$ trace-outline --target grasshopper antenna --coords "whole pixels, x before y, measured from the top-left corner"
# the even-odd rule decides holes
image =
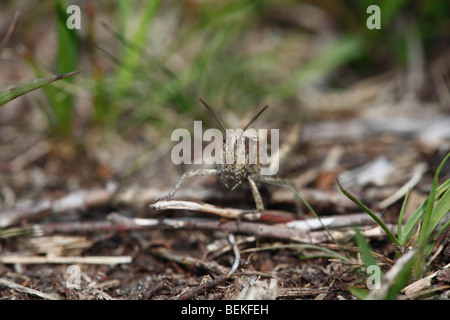
[[[217,121],[224,130],[226,131],[226,128],[214,112],[205,101],[200,98],[199,99],[212,115]]]
[[[266,105],[259,113],[255,115],[253,119],[244,127],[243,131],[244,131],[259,117],[268,107],[268,105]]]

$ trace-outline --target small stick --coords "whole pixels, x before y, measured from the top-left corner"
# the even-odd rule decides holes
[[[171,210],[176,209],[181,210],[200,211],[206,213],[214,214],[225,218],[232,219],[243,219],[252,221],[257,220],[261,217],[261,213],[248,213],[249,210],[228,208],[221,207],[213,205],[198,201],[171,200],[170,200],[161,200],[149,206],[152,210]]]
[[[46,236],[58,233],[61,234],[79,232],[112,232],[162,228],[173,229],[186,229],[215,230],[224,231],[228,233],[242,233],[257,236],[301,242],[321,243],[329,241],[329,235],[324,231],[317,231],[307,232],[294,228],[290,228],[288,224],[269,225],[261,223],[242,221],[238,224],[237,221],[220,221],[215,219],[193,218],[185,218],[171,219],[172,218],[156,219],[129,218],[119,214],[113,213],[108,216],[108,221],[88,222],[60,223],[39,224],[35,225],[30,228],[15,228],[15,234],[21,235]],[[383,231],[378,227],[362,231],[366,237],[376,237],[383,236]],[[334,237],[343,238],[353,235],[353,230],[349,230],[345,232],[340,231],[330,230]],[[359,221],[354,219],[346,219],[353,224]],[[390,229],[394,230],[397,227],[389,225]],[[344,225],[340,224],[335,226],[341,227]]]
[[[432,285],[432,281],[437,275],[440,271],[450,268],[450,263],[449,263],[439,270],[429,275],[410,284],[400,291],[406,294],[404,295],[411,296],[423,290],[428,288]]]
[[[323,229],[323,226],[336,229],[346,227],[353,227],[354,225],[363,226],[368,226],[375,225],[375,221],[366,213],[355,213],[357,214],[337,215],[319,218],[313,218],[302,220],[296,220],[286,223],[287,226],[301,231],[306,232]]]
[[[40,297],[41,298],[48,300],[61,300],[60,296],[56,294],[47,294],[37,290],[33,289],[20,285],[8,280],[0,278],[0,285],[3,285],[8,287],[13,290],[24,293]]]
[[[160,280],[154,284],[147,290],[142,294],[142,298],[146,300],[150,299],[150,298],[163,289],[169,286],[166,280]]]
[[[230,276],[236,271],[239,266],[240,262],[240,254],[239,249],[235,240],[235,238],[233,234],[231,233],[229,234],[228,235],[228,240],[231,245],[232,245],[233,251],[235,255],[235,261],[231,269],[228,274]]]
[[[218,230],[230,233],[240,233],[249,234],[261,237],[290,240],[289,241],[312,243],[315,244],[330,241],[331,239],[326,231],[317,231],[308,233],[288,227],[284,225],[268,225],[260,223],[241,221],[224,221],[226,222],[210,219],[190,218],[168,219],[168,218],[160,220],[156,219],[132,219],[115,214],[109,217],[113,220],[118,220],[121,224],[125,224],[130,228],[141,228],[145,226],[148,228],[156,228],[167,227],[177,229],[186,229],[191,230],[195,229],[210,230]],[[337,231],[330,231],[336,239],[346,238],[354,234],[353,229],[345,232]]]
[[[230,275],[221,275],[216,278],[216,279],[203,283],[196,287],[190,290],[184,292],[180,294],[177,298],[177,300],[190,300],[194,299],[197,294],[203,291],[216,287],[216,286],[221,284],[230,279]]]

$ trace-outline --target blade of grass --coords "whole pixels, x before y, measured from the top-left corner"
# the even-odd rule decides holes
[[[417,226],[420,219],[423,215],[426,209],[428,202],[427,198],[422,204],[413,214],[406,223],[403,228],[402,234],[402,238],[398,238],[403,246],[410,237],[413,232]],[[448,180],[437,188],[435,200],[441,196],[445,192],[450,188],[450,180]]]
[[[431,216],[429,224],[428,236],[430,236],[432,232],[436,229],[439,223],[445,216],[450,210],[450,189],[448,189],[441,198],[436,205],[433,210],[432,216]]]
[[[133,72],[138,66],[142,52],[134,49],[144,47],[144,41],[145,41],[149,26],[157,12],[161,2],[160,0],[153,0],[146,3],[146,7],[142,8],[141,14],[138,19],[139,23],[136,31],[132,38],[131,43],[134,47],[126,47],[123,58],[123,62],[126,67],[120,69],[117,75],[118,94],[123,92],[133,84]],[[130,18],[130,17],[128,12],[127,14]]]
[[[372,255],[372,250],[369,243],[366,240],[366,239],[361,233],[358,227],[356,225],[355,227],[355,239],[358,246],[360,250],[361,256],[361,258],[366,268],[373,265],[373,266],[377,266],[377,262],[376,258]]]
[[[361,300],[365,300],[369,294],[369,291],[366,289],[355,287],[348,287],[347,290],[357,298]]]
[[[74,28],[73,30],[68,28],[66,23],[68,16],[66,12],[67,4],[61,0],[57,0],[55,3],[55,7],[57,22],[57,48],[58,52],[56,64],[58,72],[59,73],[67,72],[69,70],[74,70],[78,64],[79,58],[79,42],[77,34]]]
[[[438,232],[436,235],[436,239],[440,237],[442,234],[442,233],[446,231],[446,230],[450,225],[450,220],[448,220],[442,227]]]
[[[324,229],[325,229],[329,236],[338,247],[339,247],[339,245],[332,235],[328,228],[325,226],[320,218],[312,207],[304,198],[299,195],[295,187],[292,187],[292,190],[297,197],[302,201],[313,214],[318,220]]]
[[[133,2],[131,1],[118,1],[117,4],[117,11],[118,27],[119,33],[125,37],[127,36],[127,26],[129,23],[131,19],[132,15]]]
[[[402,239],[402,233],[403,217],[404,211],[406,207],[407,199],[408,201],[409,194],[411,190],[409,187],[408,190],[405,196],[401,209],[398,220],[398,233],[397,235],[398,239]]]
[[[439,175],[442,168],[447,160],[450,156],[449,152],[437,169],[434,177],[432,186],[429,197],[428,196],[428,201],[424,215],[418,238],[418,244],[423,245],[428,239],[434,229],[429,227],[432,214],[433,214],[434,202],[436,198],[436,192]],[[446,201],[449,197],[447,195],[442,203],[444,203],[444,208],[450,204],[450,202]],[[443,214],[445,215],[448,211]]]
[[[343,187],[337,179],[337,182],[341,191],[351,200],[357,205],[364,211],[370,215],[375,221],[385,232],[392,242],[393,242],[398,245],[401,245],[399,241],[395,236],[381,220],[381,219],[368,208],[358,200]]]
[[[415,250],[410,250],[397,260],[395,264],[385,275],[379,289],[371,290],[369,294],[366,298],[368,300],[392,300],[396,298],[401,289],[405,287],[410,277],[411,273],[411,268],[415,259],[417,251]]]
[[[68,28],[66,23],[67,19],[67,12],[66,14],[67,3],[61,0],[57,0],[55,3],[57,29],[57,54],[56,67],[57,73],[63,73],[77,68],[79,57],[79,43],[76,31]],[[48,95],[60,96],[57,102],[54,101],[51,105],[55,118],[57,131],[64,136],[68,135],[70,131],[73,117],[73,95],[63,91],[56,87],[48,90]],[[70,82],[72,80],[66,80]]]
[[[390,289],[385,297],[385,300],[394,300],[397,296],[400,291],[407,285],[411,275],[411,269],[413,265],[414,257],[414,253],[412,256],[405,264],[401,269],[396,276]]]
[[[350,261],[350,259],[339,253],[330,249],[314,245],[304,245],[305,250],[306,249],[315,249],[324,253],[307,254],[299,255],[299,257],[304,259],[319,258],[324,258],[322,257],[329,258],[336,258],[345,261]]]
[[[58,75],[41,78],[30,81],[24,84],[19,85],[6,91],[0,93],[0,106],[1,106],[14,99],[22,95],[40,88],[46,85],[55,81],[69,77],[75,74],[82,72],[80,71],[76,71]]]

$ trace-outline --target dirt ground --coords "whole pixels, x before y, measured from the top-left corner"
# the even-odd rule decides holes
[[[72,149],[66,145],[42,140],[25,153],[28,159],[18,157],[2,162],[2,182],[3,206],[0,217],[4,232],[0,241],[2,257],[13,259],[0,264],[0,278],[24,286],[19,289],[0,284],[1,299],[41,299],[38,293],[30,293],[24,287],[60,299],[236,299],[253,280],[262,288],[262,297],[281,300],[296,299],[356,299],[348,290],[348,286],[365,287],[367,278],[354,241],[353,225],[330,227],[340,247],[333,247],[334,243],[323,230],[290,234],[283,234],[286,224],[297,218],[293,195],[287,190],[275,187],[261,188],[268,212],[264,220],[239,222],[204,213],[185,210],[152,211],[147,205],[167,193],[184,169],[170,173],[174,166],[167,166],[152,179],[143,175],[121,180],[110,176],[111,169],[89,156],[86,150]],[[428,127],[422,124],[419,132],[405,125],[406,133],[362,124],[363,120],[357,120],[305,125],[302,142],[297,145],[284,171],[296,184],[299,194],[305,198],[322,218],[361,214],[360,210],[336,188],[336,178],[375,211],[381,211],[379,203],[390,196],[414,175],[418,162],[427,165],[410,196],[409,214],[424,199],[430,187],[432,175],[444,154],[438,150],[424,150],[420,141]],[[253,208],[253,200],[250,191],[244,188],[229,192],[216,177],[189,179],[176,195],[175,199],[205,202],[233,208]],[[389,270],[394,260],[395,246],[367,218],[361,227],[366,234],[383,270]],[[438,243],[440,250],[429,271],[433,272],[447,264],[449,259],[448,238],[443,237]],[[426,295],[402,298],[448,298],[447,280],[443,276],[432,285],[443,289]],[[236,259],[227,237],[230,232],[234,234],[241,254],[239,267],[232,276],[226,276]],[[395,223],[402,199],[393,201],[383,213],[384,221]],[[329,248],[344,255],[348,260],[327,257],[316,249],[303,246],[308,240],[315,245]],[[96,264],[77,262],[76,257],[115,257],[117,262]],[[72,288],[70,265],[79,269],[79,287]],[[38,263],[21,263],[25,257],[39,257],[49,260]],[[15,150],[14,141],[2,141],[2,150]],[[149,163],[164,168],[165,158],[161,157]],[[187,223],[181,227],[164,222],[169,219]],[[303,205],[304,219],[315,219]],[[138,224],[139,221],[160,221],[157,225]],[[320,126],[343,126],[326,132]],[[441,175],[443,180],[450,175],[447,165]],[[57,263],[59,257],[74,258],[65,263]],[[161,188],[162,177],[173,177]],[[43,186],[36,185],[42,175],[46,177]],[[357,132],[361,128],[378,132]],[[274,227],[265,232],[264,226]],[[354,170],[365,165],[364,170]]]

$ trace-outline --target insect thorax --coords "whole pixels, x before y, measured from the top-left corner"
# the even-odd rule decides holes
[[[237,132],[227,135],[223,142],[223,147],[221,155],[220,154],[221,160],[218,165],[219,175],[223,183],[229,188],[234,188],[244,182],[250,177],[256,180],[260,172],[260,168],[258,163],[257,144],[249,138],[244,135],[241,130],[237,130]]]

